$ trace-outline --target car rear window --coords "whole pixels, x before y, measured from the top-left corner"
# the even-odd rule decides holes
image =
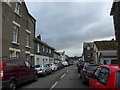
[[[40,67],[40,65],[36,65],[33,67],[38,68]]]
[[[99,66],[89,66],[85,69],[88,71],[92,71],[94,70]]]
[[[120,71],[116,73],[116,84],[118,87],[119,89],[120,87]]]

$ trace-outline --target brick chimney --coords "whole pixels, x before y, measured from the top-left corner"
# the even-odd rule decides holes
[[[40,33],[37,37],[37,39],[41,40],[41,36]]]

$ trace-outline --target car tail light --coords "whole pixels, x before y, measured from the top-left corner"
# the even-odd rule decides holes
[[[3,77],[4,66],[2,62],[0,62],[0,79],[4,78]]]
[[[40,69],[41,72],[43,69]]]
[[[84,72],[84,75],[87,76],[88,76],[88,72]]]

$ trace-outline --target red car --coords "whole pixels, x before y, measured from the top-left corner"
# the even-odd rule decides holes
[[[28,61],[19,59],[3,59],[5,60],[0,60],[0,87],[3,88],[7,88],[9,90],[15,90],[17,85],[24,83],[31,80],[35,80],[36,82],[37,78],[37,72]]]
[[[119,88],[120,90],[120,65],[100,65],[96,70],[91,77],[91,79],[89,81],[90,88]]]

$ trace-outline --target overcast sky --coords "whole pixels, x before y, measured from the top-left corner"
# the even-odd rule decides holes
[[[65,51],[67,55],[72,56],[80,56],[82,53],[82,47],[84,42],[91,42],[99,40],[109,40],[113,38],[114,36],[114,29],[113,23],[112,16],[110,16],[110,11],[112,6],[112,2],[27,2],[27,6],[30,13],[37,20],[36,31],[36,35],[41,34],[42,38],[42,40],[48,44],[56,49],[56,51]]]

